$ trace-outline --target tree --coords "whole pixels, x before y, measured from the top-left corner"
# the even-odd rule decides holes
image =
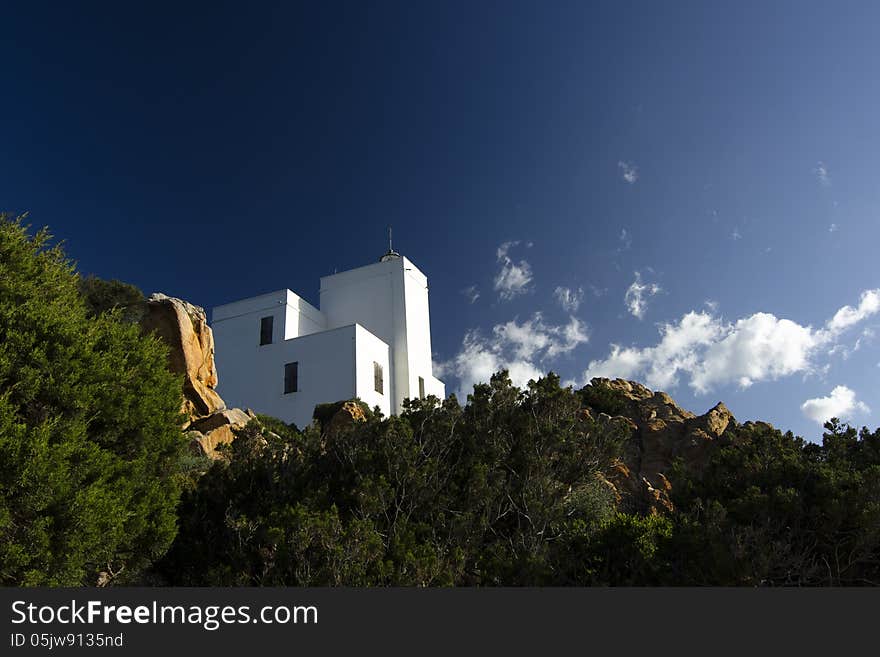
[[[98,578],[128,581],[166,550],[175,533],[175,509],[179,493],[177,466],[185,444],[180,431],[180,381],[166,369],[166,347],[155,338],[141,336],[138,327],[121,321],[113,310],[90,317],[78,287],[79,277],[59,245],[50,246],[50,235],[45,229],[31,236],[21,220],[0,215],[0,582],[4,585],[93,585]]]

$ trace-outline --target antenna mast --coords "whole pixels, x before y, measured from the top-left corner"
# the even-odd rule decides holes
[[[380,262],[385,262],[389,260],[402,257],[398,253],[393,250],[392,241],[392,226],[388,224],[388,252],[380,258]]]

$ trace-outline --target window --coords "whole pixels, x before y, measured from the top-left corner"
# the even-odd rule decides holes
[[[376,392],[380,394],[384,394],[383,368],[378,362],[374,362],[374,388]]]
[[[273,335],[273,317],[271,316],[261,318],[260,335],[260,345],[272,344]]]
[[[284,375],[284,395],[298,391],[298,362],[285,364]]]
[[[425,396],[425,389],[424,378],[422,377],[418,377],[419,398],[424,400]]]

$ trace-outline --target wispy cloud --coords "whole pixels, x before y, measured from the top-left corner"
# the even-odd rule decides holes
[[[733,383],[745,388],[759,381],[776,379],[797,373],[812,373],[816,371],[815,357],[833,347],[844,331],[880,311],[880,289],[863,291],[858,307],[843,306],[818,330],[787,319],[781,319],[770,313],[757,313],[729,323],[707,311],[692,311],[683,315],[679,321],[660,325],[660,341],[653,346],[641,348],[612,344],[610,353],[605,359],[591,361],[584,374],[585,382],[596,376],[636,378],[653,387],[666,388],[677,386],[680,374],[688,375],[690,388],[701,395],[720,385]]]
[[[831,223],[829,227],[829,233],[833,233],[838,231],[839,230],[839,226],[835,223]]]
[[[624,301],[627,308],[631,314],[639,319],[643,318],[647,308],[648,299],[662,291],[661,287],[654,283],[643,283],[640,272],[636,271],[634,280],[625,293]]]
[[[479,299],[480,295],[479,290],[476,285],[471,285],[460,291],[468,300],[470,304],[474,303]]]
[[[618,167],[621,172],[623,180],[629,184],[633,184],[639,179],[638,169],[633,162],[618,161]]]
[[[845,385],[837,385],[828,396],[815,398],[806,400],[801,406],[801,410],[806,417],[818,423],[823,424],[832,418],[846,419],[856,412],[868,414],[871,410],[867,405],[856,399],[856,393]]]
[[[593,284],[589,284],[588,286],[592,294],[597,298],[599,298],[607,294],[608,290],[607,288],[600,288]]]
[[[518,245],[519,241],[508,241],[499,246],[496,253],[497,261],[501,266],[494,280],[494,289],[499,293],[499,297],[503,300],[509,300],[521,294],[528,292],[533,278],[531,265],[524,259],[516,262],[509,257],[510,250]]]
[[[813,171],[820,183],[824,186],[831,186],[831,181],[829,171],[826,165],[821,161],[819,161]]]
[[[622,228],[618,238],[619,244],[618,248],[618,252],[622,252],[630,249],[632,244],[632,236],[626,228]]]
[[[585,324],[572,316],[566,324],[552,325],[545,322],[541,313],[536,313],[530,318],[520,323],[516,319],[494,326],[490,334],[486,335],[478,330],[467,331],[463,339],[461,349],[453,358],[436,366],[441,376],[451,376],[459,382],[459,394],[467,394],[475,383],[488,382],[492,374],[503,369],[508,370],[515,385],[524,386],[531,379],[536,379],[546,373],[548,365],[561,356],[568,354],[578,346],[587,342],[589,338]]]
[[[583,300],[584,296],[584,290],[580,287],[575,290],[565,287],[555,287],[554,296],[564,310],[568,312],[576,312]]]
[[[730,235],[733,240],[739,240],[743,237],[742,236],[738,228],[739,227],[734,227],[734,228]]]

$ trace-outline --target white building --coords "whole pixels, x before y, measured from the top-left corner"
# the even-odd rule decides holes
[[[358,397],[372,408],[378,406],[385,416],[401,413],[403,399],[433,395],[445,399],[445,384],[433,376],[432,369],[427,277],[408,260],[390,249],[377,263],[320,278],[320,311],[287,289],[215,307],[212,312],[216,364],[220,377],[218,392],[230,406],[244,407],[291,422],[302,428],[310,423],[315,405]]]

